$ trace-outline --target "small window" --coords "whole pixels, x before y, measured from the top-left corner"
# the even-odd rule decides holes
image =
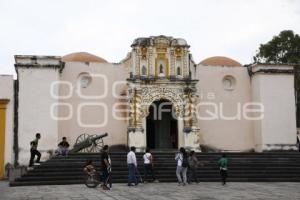
[[[236,85],[236,81],[234,77],[229,75],[228,75],[224,77],[223,80],[223,88],[226,90],[234,90],[234,89]]]
[[[87,88],[90,84],[92,80],[92,76],[91,78],[90,74],[86,73],[82,73],[80,74],[78,79],[80,87],[83,88]]]

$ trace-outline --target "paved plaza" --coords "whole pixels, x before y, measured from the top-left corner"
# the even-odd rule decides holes
[[[279,199],[283,200],[287,199],[292,200],[300,199],[300,183],[230,183],[224,187],[219,183],[214,182],[194,184],[183,187],[184,186],[179,186],[175,183],[157,183],[141,184],[136,187],[129,187],[123,184],[115,184],[111,191],[104,191],[99,188],[94,189],[90,189],[83,185],[48,186],[43,186],[9,187],[7,182],[0,182],[0,200],[55,200],[59,199],[64,200],[94,200],[98,199],[105,200],[125,200],[129,199],[138,200],[178,200],[195,199],[212,200],[250,200],[255,199],[268,200]]]

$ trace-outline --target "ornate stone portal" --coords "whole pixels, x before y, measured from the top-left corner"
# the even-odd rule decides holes
[[[154,101],[161,100],[166,100],[172,103],[174,107],[176,116],[178,123],[178,147],[185,147],[196,150],[199,150],[197,119],[195,117],[196,87],[197,80],[191,80],[190,67],[194,64],[188,50],[189,46],[185,40],[162,36],[157,37],[141,38],[136,39],[132,45],[133,49],[130,56],[131,71],[129,80],[127,78],[130,110],[129,114],[128,135],[128,145],[137,147],[138,151],[146,148],[147,144],[146,138],[146,119],[149,114],[149,107]]]

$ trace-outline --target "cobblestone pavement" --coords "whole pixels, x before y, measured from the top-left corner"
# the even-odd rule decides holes
[[[94,189],[90,189],[83,185],[48,186],[8,187],[8,183],[2,181],[0,184],[0,200],[52,200],[56,199],[67,200],[94,200],[98,199],[105,200],[125,200],[129,199],[138,200],[173,200],[177,199],[182,200],[190,199],[194,200],[198,199],[209,200],[250,200],[254,199],[269,200],[279,199],[284,200],[300,200],[300,183],[229,183],[225,186],[223,186],[219,183],[202,183],[185,186],[179,186],[175,183],[157,183],[141,184],[136,187],[129,187],[123,184],[114,184],[112,191],[104,191],[99,188]]]

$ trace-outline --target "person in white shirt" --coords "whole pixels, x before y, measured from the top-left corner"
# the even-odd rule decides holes
[[[146,181],[148,177],[148,175],[151,175],[152,177],[152,181],[154,182],[156,180],[154,175],[153,168],[153,157],[151,153],[149,148],[146,148],[146,151],[144,155],[143,154],[144,164],[144,181]]]
[[[187,171],[188,165],[187,154],[184,148],[182,146],[179,151],[175,156],[175,160],[177,161],[176,175],[178,180],[178,184],[183,186],[187,184]],[[182,179],[183,176],[183,181]],[[181,176],[182,174],[182,178]]]
[[[128,186],[132,186],[137,185],[136,173],[137,163],[135,152],[136,149],[133,145],[130,149],[130,151],[127,155],[128,174]]]

